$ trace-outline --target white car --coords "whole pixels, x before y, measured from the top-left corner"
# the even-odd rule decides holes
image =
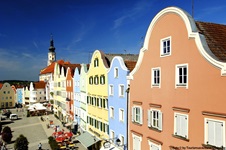
[[[10,115],[9,119],[13,120],[16,119],[17,120],[18,119],[18,115],[16,114],[10,114]]]

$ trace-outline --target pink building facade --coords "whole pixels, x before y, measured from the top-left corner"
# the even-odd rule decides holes
[[[153,19],[147,31],[143,47],[140,51],[138,61],[135,68],[128,77],[130,81],[129,106],[129,149],[134,150],[154,150],[181,149],[220,148],[226,146],[225,142],[226,100],[225,92],[226,80],[226,44],[221,40],[226,37],[226,25],[221,25],[194,21],[190,15],[181,9],[174,7],[168,7],[159,12]]]

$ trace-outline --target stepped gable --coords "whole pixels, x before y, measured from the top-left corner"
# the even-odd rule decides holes
[[[206,22],[202,22],[196,21],[196,25],[200,33],[204,35],[209,48],[211,51],[215,56],[220,61],[226,62],[226,41],[225,43],[226,35],[226,25],[211,23]]]

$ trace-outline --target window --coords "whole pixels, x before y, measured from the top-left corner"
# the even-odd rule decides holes
[[[161,56],[167,56],[171,54],[171,37],[168,37],[161,40]]]
[[[99,84],[99,79],[97,75],[94,77],[94,84],[97,84],[95,85]]]
[[[102,75],[100,77],[100,84],[103,84],[101,85],[105,84],[105,77],[106,76]]]
[[[174,116],[174,135],[182,137],[188,139],[188,115],[184,114],[175,113]]]
[[[124,96],[124,85],[119,85],[119,96],[122,97]]]
[[[94,67],[98,67],[99,65],[99,63],[98,58],[95,58],[94,63]]]
[[[187,64],[184,64],[180,65],[176,65],[176,86],[186,86],[187,88],[188,80],[188,66]]]
[[[152,71],[152,86],[160,86],[160,68],[153,68]]]
[[[113,118],[114,118],[114,108],[112,107],[110,107],[110,117]]]
[[[134,106],[132,109],[132,121],[136,123],[142,124],[142,108],[138,106]]]
[[[149,110],[148,111],[148,127],[157,128],[155,129],[162,130],[162,112],[160,110],[156,110],[153,109]]]
[[[93,77],[91,77],[93,76],[89,77],[89,84],[91,84],[92,86],[93,82]]]
[[[118,68],[114,68],[114,78],[118,78]]]
[[[161,150],[161,145],[156,144],[150,141],[148,141],[150,148],[150,150]]]
[[[110,139],[113,139],[114,141],[115,136],[115,132],[112,130],[111,129]]]
[[[142,138],[141,137],[136,135],[132,133],[133,143],[133,150],[141,150],[141,144]]]
[[[109,95],[113,96],[114,94],[114,86],[113,85],[109,85]]]
[[[210,145],[217,147],[225,147],[225,121],[217,120],[206,118],[205,119],[205,144]]]
[[[124,110],[123,109],[119,109],[119,121],[123,122],[124,120]]]
[[[119,145],[121,146],[124,145],[125,141],[124,143],[125,139],[123,135],[120,135],[119,137],[120,141],[121,141]]]

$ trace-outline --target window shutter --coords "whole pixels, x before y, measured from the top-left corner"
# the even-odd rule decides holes
[[[151,127],[152,117],[152,111],[150,110],[148,110],[148,127]]]
[[[208,123],[208,142],[207,140],[208,143],[206,144],[214,145],[215,144],[214,141],[215,141],[214,134],[214,129],[215,123],[214,122],[209,120]]]
[[[187,129],[188,125],[187,127],[188,122],[188,118],[185,116],[181,116],[181,135],[186,138],[188,137],[187,133]]]
[[[222,147],[223,145],[223,123],[219,122],[215,122],[215,145],[218,147]]]
[[[179,115],[175,115],[176,122],[176,126],[175,135],[180,135],[181,131],[180,130],[181,126],[180,128],[180,116]]]
[[[159,130],[162,130],[162,112],[159,111],[159,123],[158,121],[159,126]]]
[[[135,107],[132,107],[132,122],[134,122],[135,113],[135,109],[134,111]]]
[[[143,112],[142,108],[138,108],[140,109],[140,124],[143,124]]]

